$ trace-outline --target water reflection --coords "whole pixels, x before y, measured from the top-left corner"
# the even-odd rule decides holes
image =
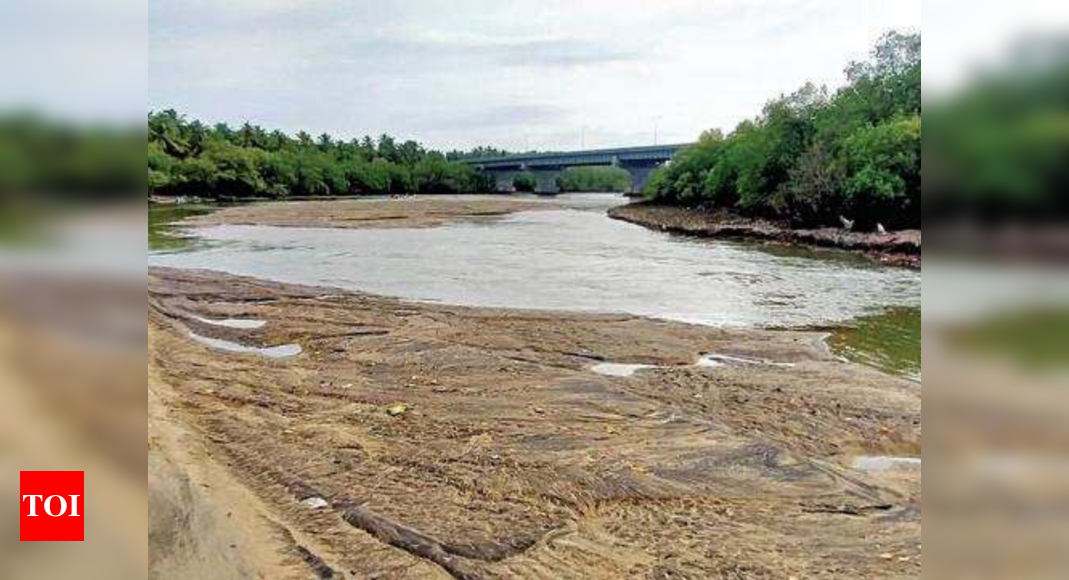
[[[178,224],[183,220],[193,216],[202,215],[214,211],[215,207],[207,205],[186,205],[154,204],[148,206],[148,249],[153,252],[180,251],[192,248],[196,238],[182,231]]]
[[[302,347],[297,344],[287,344],[269,347],[256,347],[216,338],[204,336],[193,332],[188,332],[189,336],[196,341],[211,348],[227,352],[242,354],[256,354],[270,358],[286,358],[298,355],[302,352]]]
[[[192,316],[192,318],[200,322],[211,325],[228,328],[248,330],[257,329],[261,328],[266,325],[266,320],[248,319],[237,319],[233,318],[219,319],[214,319],[198,316]]]
[[[851,360],[879,368],[888,372],[908,377],[917,382],[921,381],[921,310],[919,306],[890,308],[882,312],[862,316],[835,330],[827,341],[833,351]]]

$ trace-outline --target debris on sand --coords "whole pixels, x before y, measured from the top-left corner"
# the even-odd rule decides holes
[[[326,500],[322,498],[317,496],[313,496],[306,499],[300,502],[303,506],[312,509],[318,509],[323,508],[328,506],[329,504]]]

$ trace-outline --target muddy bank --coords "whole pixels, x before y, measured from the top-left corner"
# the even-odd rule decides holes
[[[917,230],[900,231],[883,234],[847,231],[839,228],[793,229],[765,220],[751,219],[709,212],[700,209],[657,205],[641,202],[611,208],[608,212],[609,217],[664,231],[706,237],[765,240],[783,243],[837,248],[859,252],[885,264],[917,268],[921,266],[921,232]]]
[[[500,196],[419,196],[399,199],[348,199],[320,201],[271,202],[227,207],[210,214],[189,219],[191,225],[215,225],[219,224],[346,228],[404,228],[437,226],[450,221],[492,219],[520,211],[545,208],[547,204],[534,200],[512,199]]]
[[[826,353],[817,333],[718,329],[625,316],[538,312],[409,303],[393,299],[205,272],[151,268],[149,275],[150,377],[160,395],[160,416],[190,439],[180,447],[204,452],[167,454],[180,471],[232,481],[241,490],[213,496],[212,513],[223,513],[247,491],[260,519],[278,527],[274,550],[242,551],[241,565],[258,570],[303,569],[307,575],[392,578],[641,577],[920,577],[920,473],[887,474],[850,468],[857,455],[920,456],[921,400],[917,386],[866,367],[837,361]],[[191,333],[255,347],[300,344],[302,352],[286,359],[223,351],[189,338]],[[597,374],[591,367],[607,362],[655,365],[625,377]],[[693,364],[706,353],[720,354],[725,364],[705,367]],[[227,319],[266,321],[262,326],[212,324]]]

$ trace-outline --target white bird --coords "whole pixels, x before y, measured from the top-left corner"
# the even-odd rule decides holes
[[[839,219],[842,224],[844,229],[852,230],[854,225],[854,221],[848,219],[841,215],[840,214]]]
[[[884,227],[881,223],[877,222],[876,227],[877,233],[883,235],[887,233],[886,229]]]

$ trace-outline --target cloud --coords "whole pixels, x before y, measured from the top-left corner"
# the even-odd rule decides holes
[[[467,66],[502,67],[565,68],[637,61],[645,57],[639,51],[622,49],[611,45],[575,38],[563,38],[532,40],[499,40],[468,41],[436,38],[365,38],[338,43],[323,60],[324,67],[339,63],[357,63],[377,69],[401,63],[411,68],[434,68],[444,61],[463,61]]]
[[[650,141],[656,127],[661,142],[690,140],[711,126],[729,130],[740,120],[758,113],[766,100],[811,80],[836,85],[847,62],[864,56],[881,33],[894,27],[920,28],[920,0],[861,2],[854,0],[685,0],[652,3],[647,0],[522,0],[506,3],[495,0],[356,2],[337,0],[242,0],[220,4],[206,0],[150,1],[149,103],[152,108],[172,107],[207,121],[255,122],[289,131],[329,132],[343,138],[386,132],[448,150],[484,144],[519,149],[528,145],[558,150],[576,146],[585,130],[587,146],[621,146]]]
[[[497,53],[497,61],[507,66],[538,67],[564,67],[587,66],[634,61],[644,58],[638,51],[628,51],[591,42],[573,39],[545,40],[513,43],[502,47],[488,47]]]
[[[477,109],[473,109],[451,114],[443,114],[425,115],[426,119],[419,119],[417,124],[435,131],[448,130],[479,129],[553,125],[567,120],[568,113],[565,108],[555,106],[531,104],[507,104],[505,105],[492,105]]]

